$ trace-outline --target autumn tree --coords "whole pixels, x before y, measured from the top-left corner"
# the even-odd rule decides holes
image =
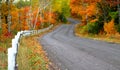
[[[52,3],[52,9],[54,13],[55,11],[58,17],[58,21],[66,22],[67,21],[66,18],[67,17],[71,16],[70,15],[70,5],[69,7],[70,3],[70,0],[53,0]]]
[[[4,23],[8,24],[8,28],[7,26],[8,29],[8,32],[10,32],[10,24],[12,24],[8,21],[10,21],[10,11],[12,4],[11,2],[13,1],[6,0],[6,2],[3,2],[1,6],[2,6],[1,9],[1,14],[3,18],[4,20],[5,18]]]
[[[94,16],[95,17],[97,13],[98,15],[98,10],[96,6],[96,3],[100,1],[99,0],[95,1],[97,0],[71,0],[70,3],[71,12],[72,16],[74,16],[80,18],[84,26],[85,25],[89,22],[87,21],[90,21],[93,17]]]

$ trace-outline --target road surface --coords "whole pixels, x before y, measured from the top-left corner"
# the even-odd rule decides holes
[[[76,37],[74,34],[74,24],[71,24],[69,25],[64,24],[52,32],[44,36],[40,39],[41,44],[42,44],[44,49],[48,54],[50,60],[56,65],[61,69],[59,70],[120,70],[120,44],[109,43],[107,42],[92,40],[84,38]],[[76,23],[75,20],[70,19],[72,23]]]

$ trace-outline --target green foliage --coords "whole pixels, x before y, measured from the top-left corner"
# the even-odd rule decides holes
[[[64,14],[62,13],[60,13],[58,19],[62,22],[66,23],[67,21],[67,20]]]
[[[83,34],[86,33],[87,33],[88,29],[87,30],[87,26],[83,26],[81,31],[79,32]]]
[[[92,23],[88,23],[87,26],[87,32],[90,33],[94,34],[98,34],[102,28],[100,24],[96,22]]]
[[[26,6],[30,6],[31,2],[30,4],[30,1],[26,1],[20,0],[20,1],[16,3],[16,7],[19,8],[25,7]]]
[[[31,0],[32,10],[34,10],[38,9],[39,5],[39,4],[42,5],[44,3],[38,3],[43,1],[45,0],[40,1],[42,0]]]
[[[55,13],[56,11],[63,14],[63,15],[68,17],[69,15],[70,17],[70,8],[69,4],[70,0],[53,0],[52,4],[52,8]]]
[[[17,34],[18,30],[13,30],[12,32],[15,36]]]
[[[1,2],[3,0],[0,0],[0,4]]]
[[[119,18],[118,13],[118,11],[114,11],[116,12],[110,12],[110,14],[109,14],[115,21],[114,20],[115,24],[115,27],[118,33],[119,32],[120,34],[120,25],[118,20],[119,20],[118,16]]]
[[[117,32],[119,32],[120,34],[120,24],[119,24],[115,26],[117,27],[116,28]]]
[[[115,19],[117,17],[118,13],[118,11],[114,11],[116,12],[109,12],[109,14],[111,17],[111,18]]]
[[[69,0],[63,0],[62,5],[62,13],[66,16],[70,16],[70,11]]]
[[[48,23],[43,23],[43,27],[46,28],[51,24]]]
[[[118,25],[119,23],[119,17],[118,14],[116,18],[115,16],[114,22],[115,20],[115,25]]]

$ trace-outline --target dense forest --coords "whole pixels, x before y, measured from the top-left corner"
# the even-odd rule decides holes
[[[73,16],[81,19],[82,24],[78,27],[81,27],[82,31],[80,32],[84,33],[97,34],[102,34],[113,35],[117,33],[120,33],[120,9],[119,4],[120,4],[119,0],[72,0],[70,1],[71,15]]]
[[[44,28],[52,24],[57,24],[57,22],[67,22],[66,17],[70,15],[69,8],[69,1],[67,0],[52,0],[54,1],[50,0],[32,0],[28,1],[26,0],[24,1],[22,0],[15,2],[12,0],[8,1],[10,0],[4,1],[5,0],[1,1],[0,8],[0,42],[4,41],[9,38],[13,36],[19,31],[24,30],[39,29]]]
[[[68,17],[72,17],[77,18],[82,22],[80,26],[82,28],[82,32],[85,33],[90,33],[95,34],[104,33],[109,35],[112,34],[120,33],[120,19],[119,14],[120,16],[119,10],[120,12],[119,4],[119,0],[43,0],[37,0],[23,1],[21,0],[17,2],[12,1],[14,0],[6,1],[6,2],[3,0],[0,5],[0,41],[4,41],[4,38],[9,37],[10,37],[18,32],[17,31],[23,30],[36,29],[40,29],[48,26],[51,24],[57,24],[57,22],[67,22],[66,18]],[[49,5],[49,6],[44,8],[45,4],[47,6],[48,3]]]

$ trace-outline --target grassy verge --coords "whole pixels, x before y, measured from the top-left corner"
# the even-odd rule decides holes
[[[49,70],[49,68],[51,64],[51,63],[47,57],[46,53],[45,52],[40,44],[37,40],[37,39],[41,37],[45,34],[49,32],[53,31],[53,29],[54,29],[58,26],[56,26],[50,30],[47,31],[36,35],[25,37],[22,38],[20,44],[18,51],[17,64],[18,62],[18,70]]]
[[[0,70],[7,70],[7,57],[6,59],[7,55],[5,52],[0,52]]]
[[[11,48],[11,39],[7,39],[6,41],[2,42],[0,42],[0,70],[7,70],[7,61],[8,63],[7,58],[7,50],[10,46]]]
[[[93,34],[83,33],[83,29],[78,25],[80,24],[76,24],[74,31],[75,31],[75,35],[79,37],[90,38],[88,39],[99,40],[106,41],[106,42],[119,43],[120,45],[120,35],[118,34],[110,36],[104,35],[106,34],[100,35],[102,34],[95,35]]]
[[[36,39],[38,36],[29,36],[31,37],[26,37],[22,38],[19,48],[18,53],[18,59],[17,57],[18,65],[18,70],[47,70],[48,68],[48,60],[46,56],[44,55],[46,55],[44,51],[43,51],[41,46]]]

